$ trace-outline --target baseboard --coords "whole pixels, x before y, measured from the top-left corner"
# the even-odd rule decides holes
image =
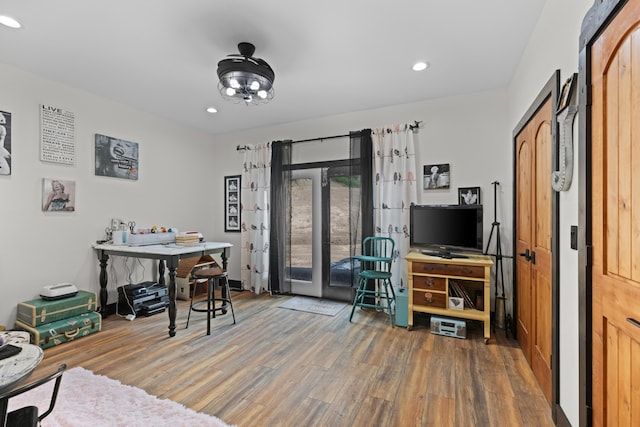
[[[561,427],[571,427],[571,424],[568,419],[566,415],[562,409],[560,405],[556,405],[556,426]]]
[[[99,310],[102,316],[106,316],[115,314],[116,312],[116,303],[110,303],[112,304],[107,304],[104,311],[101,309]]]

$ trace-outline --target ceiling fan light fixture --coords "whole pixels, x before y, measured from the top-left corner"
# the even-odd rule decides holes
[[[273,85],[275,78],[273,70],[267,62],[259,58],[253,58],[253,54],[256,48],[250,43],[243,42],[238,44],[238,49],[241,54],[233,54],[229,55],[218,63],[217,74],[219,79],[218,88],[223,98],[237,103],[243,102],[248,105],[255,105],[268,102],[272,99],[274,94]]]

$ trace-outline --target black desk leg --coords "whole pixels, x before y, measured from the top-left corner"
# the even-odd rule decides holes
[[[222,267],[225,271],[227,268],[227,264],[228,262],[226,254],[226,250],[223,250],[221,256],[222,261],[223,263]]]
[[[165,261],[163,260],[158,260],[158,284],[163,285],[165,284]]]
[[[176,318],[176,282],[175,278],[176,274],[176,266],[169,266],[169,282],[168,286],[169,304],[168,308],[169,320],[169,336],[173,338],[176,334],[176,326],[175,322]]]
[[[107,310],[107,303],[108,299],[107,286],[108,280],[107,265],[109,257],[108,255],[101,251],[101,255],[99,259],[100,267],[99,281],[100,283],[100,313],[103,318],[108,315]]]
[[[214,284],[213,280],[209,278],[207,281],[207,335],[210,335],[211,323],[211,319],[212,305],[213,303],[213,314],[215,318],[215,301],[213,300],[214,292]],[[195,293],[195,287],[194,290]]]

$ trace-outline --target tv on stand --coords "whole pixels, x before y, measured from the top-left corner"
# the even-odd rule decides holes
[[[471,254],[481,254],[483,249],[483,212],[482,205],[411,205],[410,210],[410,247],[425,254],[445,258],[464,258]]]

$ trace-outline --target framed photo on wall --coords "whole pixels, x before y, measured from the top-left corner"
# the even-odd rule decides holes
[[[225,232],[239,232],[241,220],[240,219],[241,214],[240,203],[241,179],[241,175],[237,175],[233,176],[227,176],[224,178],[225,192]]]
[[[12,149],[12,144],[11,140],[12,132],[12,116],[10,112],[0,111],[0,175],[11,175]]]
[[[67,180],[43,178],[42,207],[42,212],[71,212],[75,211],[75,201],[76,183],[72,180]]]
[[[99,134],[95,134],[95,175],[133,180],[138,180],[139,164],[139,150],[138,143]]]
[[[423,165],[423,189],[448,189],[450,185],[450,165],[448,164],[439,164]]]
[[[460,187],[458,189],[459,205],[481,205],[481,194],[480,187]]]

